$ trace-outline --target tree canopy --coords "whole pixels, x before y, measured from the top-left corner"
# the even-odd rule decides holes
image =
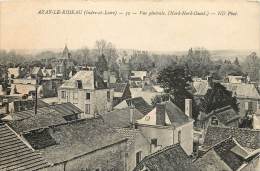
[[[211,86],[210,90],[209,88],[205,96],[201,100],[201,110],[206,113],[209,113],[214,110],[229,105],[236,111],[238,112],[239,111],[237,103],[237,100],[235,96],[232,96],[232,92],[227,90],[226,87],[225,87],[219,83],[212,83]]]

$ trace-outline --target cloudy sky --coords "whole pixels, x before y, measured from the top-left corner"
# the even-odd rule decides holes
[[[41,1],[23,1],[4,2],[0,2],[0,49],[36,49],[63,48],[66,42],[71,49],[80,48],[86,46],[92,48],[96,40],[103,39],[110,41],[115,44],[117,48],[138,49],[161,51],[173,51],[186,50],[190,47],[202,46],[210,50],[223,49],[260,49],[260,3],[249,2],[245,0],[227,1],[216,1],[212,0],[206,1],[177,1],[150,1],[149,3],[129,1],[120,3],[111,1],[96,2],[90,1],[53,1],[49,0]],[[38,15],[38,10],[56,9],[93,10],[98,11],[102,10],[126,12],[127,11],[139,13],[140,10],[145,11],[166,11],[170,10],[174,11],[183,10],[218,12],[219,11],[230,11],[238,13],[234,16],[220,16],[216,15],[204,16],[143,16],[139,15],[123,16],[113,16],[59,15]]]

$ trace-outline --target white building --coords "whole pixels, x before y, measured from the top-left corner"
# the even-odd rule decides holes
[[[70,102],[72,103],[84,112],[85,116],[86,115],[94,116],[96,114],[101,114],[108,111],[112,110],[113,92],[112,90],[108,89],[106,85],[101,78],[97,76],[94,71],[87,71],[83,70],[85,71],[80,71],[76,73],[73,77],[60,86],[58,90],[58,95],[59,103]]]
[[[155,108],[141,119],[137,121],[137,128],[140,129],[144,136],[150,141],[152,149],[152,153],[167,146],[179,143],[188,155],[191,155],[193,151],[193,124],[194,120],[191,119],[192,113],[192,101],[187,98],[185,106],[185,113],[174,104],[170,101],[161,103],[162,104],[157,104]]]

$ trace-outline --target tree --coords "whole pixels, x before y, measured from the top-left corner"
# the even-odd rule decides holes
[[[236,56],[236,59],[234,61],[234,65],[240,66],[238,58]]]
[[[108,71],[108,66],[107,61],[104,54],[103,53],[100,57],[99,55],[98,61],[96,63],[96,67],[97,69],[100,73],[101,74],[105,73],[104,72],[104,71]]]
[[[201,99],[201,110],[206,113],[209,113],[214,110],[220,108],[230,105],[234,110],[238,112],[239,110],[236,97],[234,96],[233,98],[232,93],[232,92],[227,90],[224,86],[219,83],[213,83],[212,82],[211,87],[207,92],[203,99]]]
[[[184,111],[185,107],[185,99],[192,99],[193,101],[193,117],[196,121],[198,114],[198,109],[196,105],[195,100],[193,100],[193,96],[191,92],[190,91],[190,84],[192,80],[191,76],[187,70],[184,66],[180,66],[174,67],[171,66],[166,68],[159,72],[158,81],[158,83],[161,83],[162,87],[163,87],[165,92],[170,94],[170,100],[175,104],[181,109]]]

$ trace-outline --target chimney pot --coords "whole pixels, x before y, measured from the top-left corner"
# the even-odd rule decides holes
[[[192,99],[185,99],[185,113],[188,117],[192,118]]]

